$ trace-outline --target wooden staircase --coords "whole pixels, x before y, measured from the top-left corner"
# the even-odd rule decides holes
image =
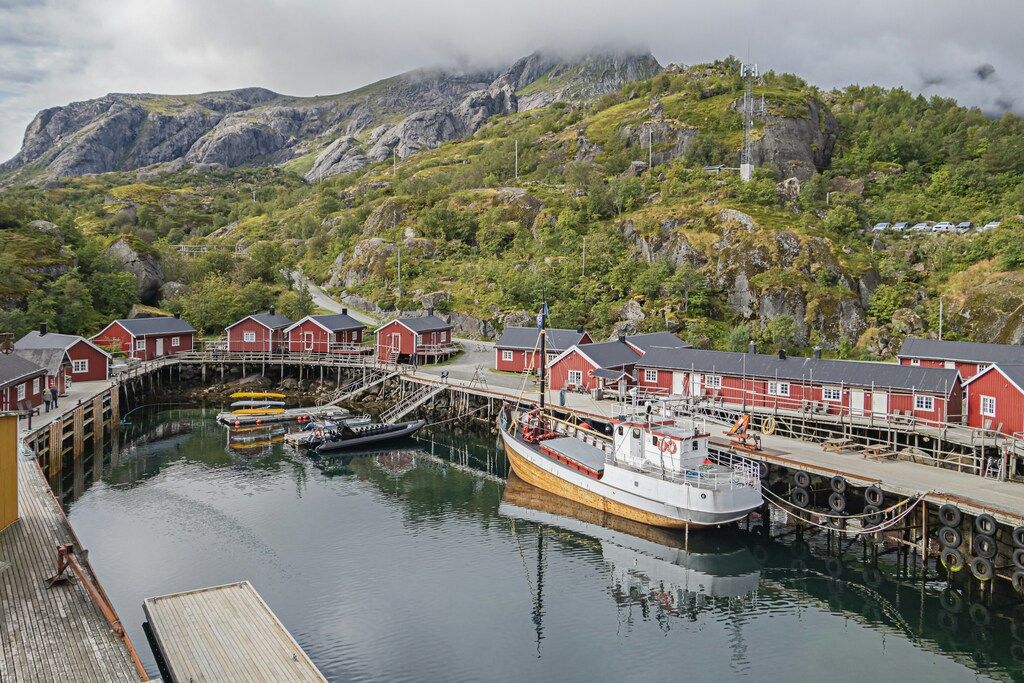
[[[385,411],[381,415],[381,421],[387,423],[392,423],[403,418],[417,408],[447,389],[446,385],[424,385],[400,399],[397,403]]]

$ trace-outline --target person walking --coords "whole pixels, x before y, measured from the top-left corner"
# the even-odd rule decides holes
[[[53,408],[56,409],[58,406],[58,393],[56,387],[51,387],[49,391]]]
[[[49,390],[44,390],[43,395],[45,410],[45,412],[49,413],[51,406],[51,399],[50,395]]]

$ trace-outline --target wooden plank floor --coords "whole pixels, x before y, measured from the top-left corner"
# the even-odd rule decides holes
[[[83,586],[77,580],[48,590],[44,581],[55,572],[57,545],[73,542],[65,518],[56,505],[37,466],[33,461],[20,459],[18,463],[18,485],[19,521],[0,533],[0,681],[34,682],[139,681],[140,677],[126,647],[110,626]]]
[[[145,599],[144,609],[155,639],[162,653],[170,675],[178,681],[242,683],[290,681],[318,683],[326,680],[248,581]]]

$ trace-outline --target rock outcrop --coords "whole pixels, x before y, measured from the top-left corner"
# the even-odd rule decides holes
[[[830,109],[812,98],[806,101],[806,115],[795,116],[766,114],[764,118],[764,134],[754,145],[753,152],[757,165],[774,165],[785,177],[795,176],[801,182],[807,180],[816,172],[828,167],[839,133],[839,125]]]
[[[158,256],[143,249],[135,247],[128,238],[118,238],[103,252],[104,256],[110,258],[119,263],[124,270],[133,274],[138,282],[138,292],[140,300],[144,303],[149,304],[156,302],[161,289],[164,284],[164,275],[161,263]]]

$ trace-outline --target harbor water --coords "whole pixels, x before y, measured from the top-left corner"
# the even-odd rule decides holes
[[[932,575],[922,582],[917,566],[893,554],[874,559],[858,541],[838,545],[823,534],[799,534],[778,519],[767,529],[739,527],[683,536],[610,518],[541,492],[507,475],[507,464],[492,438],[438,431],[374,452],[324,462],[291,450],[271,429],[233,439],[202,410],[176,410],[142,417],[123,431],[119,443],[68,468],[59,495],[92,562],[151,675],[158,673],[142,627],[145,597],[249,579],[329,680],[382,681],[703,681],[1024,680],[1024,617],[1018,601],[992,600]]]

